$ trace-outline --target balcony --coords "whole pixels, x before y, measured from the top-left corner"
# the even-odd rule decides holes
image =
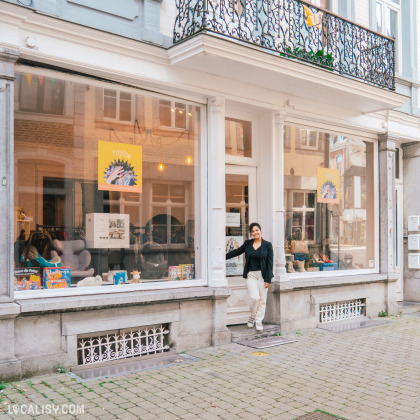
[[[355,24],[338,16],[298,0],[177,0],[177,16],[174,29],[174,44],[178,44],[200,33],[212,34],[262,49],[288,59],[296,60],[311,64],[341,75],[360,80],[366,83],[393,91],[395,87],[395,51],[394,40]]]

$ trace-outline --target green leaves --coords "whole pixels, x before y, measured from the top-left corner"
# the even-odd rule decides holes
[[[286,48],[286,53],[280,53],[281,56],[288,56],[294,58],[298,58],[307,61],[309,61],[317,65],[328,68],[328,69],[333,70],[334,57],[333,57],[332,53],[325,54],[324,50],[321,49],[314,53],[314,51],[310,50],[306,51],[297,46],[293,51],[290,46]]]

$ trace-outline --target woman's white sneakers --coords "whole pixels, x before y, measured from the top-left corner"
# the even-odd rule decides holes
[[[250,317],[249,318],[247,323],[247,327],[250,328],[252,328],[254,326],[254,322],[255,322],[254,318]]]
[[[259,332],[263,331],[263,327],[261,323],[256,323],[256,331],[260,331]]]

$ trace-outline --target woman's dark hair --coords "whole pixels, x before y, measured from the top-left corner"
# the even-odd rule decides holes
[[[253,228],[256,226],[257,227],[261,230],[261,227],[259,223],[253,222],[255,223],[251,223],[249,227],[249,232],[251,233]]]

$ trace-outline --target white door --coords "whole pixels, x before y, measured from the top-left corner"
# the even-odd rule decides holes
[[[238,248],[249,236],[248,230],[250,223],[257,220],[256,199],[256,168],[236,165],[226,165],[226,251]],[[232,294],[227,301],[228,306],[227,313],[227,324],[229,325],[246,323],[250,314],[249,307],[248,293],[246,281],[242,276],[244,255],[226,261],[226,273],[228,281]]]
[[[403,293],[404,265],[403,236],[403,185],[396,182],[395,187],[395,261],[396,271],[398,275],[398,279],[396,285],[396,301],[403,301]]]

